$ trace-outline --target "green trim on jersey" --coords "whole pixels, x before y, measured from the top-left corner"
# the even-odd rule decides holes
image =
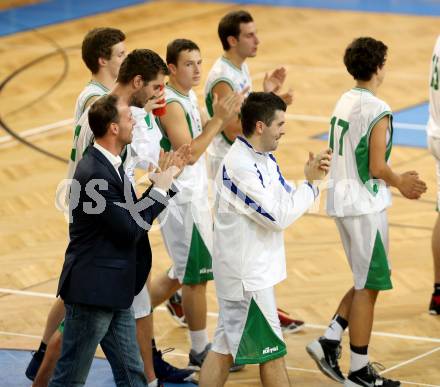
[[[235,359],[235,364],[239,365],[244,364],[261,364],[274,359],[282,357],[287,353],[285,344],[275,333],[258,306],[252,297],[250,304],[246,322]]]
[[[159,144],[160,144],[160,147],[166,152],[168,152],[172,150],[172,145],[170,141],[166,135],[165,129],[163,127],[158,116],[155,119],[158,126],[162,134],[162,137]]]
[[[234,92],[234,87],[233,83],[227,78],[223,77],[215,80],[216,81],[212,83],[210,90],[205,99],[205,104],[209,113],[210,117],[213,117],[214,113],[213,108],[213,98],[212,91],[215,86],[219,83],[224,82],[228,84],[232,89]],[[221,134],[225,141],[230,145],[234,144],[233,143],[224,133],[222,130]]]
[[[170,89],[178,95],[183,98],[185,98],[189,100],[189,95],[186,95],[180,92],[169,84],[168,82],[166,85],[166,87]]]
[[[366,282],[364,288],[368,289],[377,290],[388,290],[393,288],[391,280],[391,275],[390,270],[388,264],[386,253],[379,231],[377,231],[376,237],[371,259],[368,273]]]
[[[215,86],[219,83],[224,82],[228,84],[231,88],[233,92],[234,90],[234,86],[233,82],[229,79],[225,77],[220,77],[213,82],[207,95],[205,99],[205,104],[207,109],[210,116],[211,117],[213,117],[214,113],[213,108],[213,98],[212,91]]]
[[[184,105],[177,99],[173,98],[166,101],[166,103],[167,105],[171,103],[176,102],[181,106],[185,114],[185,118],[187,122],[190,134],[192,139],[194,139],[193,128],[192,129],[191,119],[188,112],[186,111]]]
[[[87,96],[87,97],[84,101],[82,105],[82,109],[83,108],[80,115],[81,116],[84,112],[87,107],[86,107],[90,99],[94,97],[98,97],[98,98],[102,96],[102,94],[91,94]]]
[[[193,226],[191,241],[185,273],[182,283],[186,285],[191,285],[203,283],[213,279],[212,264],[212,258],[195,224]]]
[[[387,145],[385,156],[385,160],[388,161],[391,154],[392,148],[392,141],[394,129],[393,128],[393,117],[391,114],[389,119],[390,129],[390,138]]]
[[[361,91],[365,91],[373,95],[375,94],[370,90],[366,88],[358,87],[357,86],[352,89],[354,90]]]
[[[172,148],[170,140],[167,137],[163,136],[160,142],[160,146],[165,152],[169,152]]]
[[[77,143],[81,129],[81,125],[77,125],[75,128],[74,133],[74,145],[71,151],[70,159],[74,162],[76,159],[76,149]]]
[[[90,80],[88,84],[92,84],[102,89],[105,93],[109,93],[110,90],[101,83],[94,80]]]
[[[151,122],[150,115],[148,114],[146,114],[144,120],[147,125],[147,129],[150,130],[154,129],[153,128],[153,123]]]
[[[241,74],[243,73],[242,69],[238,67],[234,64],[228,59],[222,55],[221,60],[224,62],[228,65],[233,69]]]
[[[387,145],[386,158],[387,161],[391,153],[392,143],[392,136],[393,132],[392,123],[392,111],[384,111],[372,121],[368,128],[367,132],[361,139],[358,145],[355,150],[356,167],[357,167],[358,174],[362,182],[370,193],[374,196],[378,193],[378,186],[371,177],[369,167],[369,144],[371,132],[373,128],[377,123],[380,119],[388,115],[390,116],[390,129],[391,133],[389,141]]]
[[[223,131],[222,130],[221,134],[225,141],[230,145],[234,144],[233,143],[233,141],[232,141],[225,135]]]

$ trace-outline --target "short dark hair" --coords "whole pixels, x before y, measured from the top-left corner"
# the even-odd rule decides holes
[[[103,58],[109,60],[111,57],[113,46],[125,40],[125,34],[118,29],[112,28],[95,28],[87,33],[82,43],[82,59],[90,71],[95,75],[99,70],[99,58]]]
[[[388,47],[383,42],[370,37],[361,37],[356,39],[346,48],[344,56],[344,63],[348,72],[352,75],[355,80],[370,81],[374,73],[385,64]]]
[[[114,95],[105,95],[100,98],[93,103],[90,108],[88,115],[89,125],[96,139],[104,136],[107,132],[108,128],[111,123],[119,123],[119,115],[117,107],[118,97]]]
[[[244,136],[249,138],[254,132],[257,121],[261,121],[270,126],[275,117],[275,113],[277,110],[286,111],[287,105],[280,97],[273,93],[261,92],[252,92],[245,100],[241,108],[241,123]]]
[[[249,12],[242,10],[238,11],[234,11],[227,14],[221,19],[218,28],[218,34],[222,44],[224,50],[226,51],[230,49],[230,46],[227,39],[230,35],[238,39],[240,32],[240,24],[253,22],[253,19]]]
[[[175,39],[167,45],[166,59],[167,65],[172,64],[177,65],[179,54],[183,51],[193,51],[195,50],[200,51],[199,47],[193,41],[186,39]]]
[[[160,72],[165,75],[169,75],[169,71],[165,63],[159,55],[153,51],[148,49],[135,49],[125,58],[121,65],[117,79],[117,82],[123,84],[128,84],[135,76],[140,75],[146,84],[157,77]]]

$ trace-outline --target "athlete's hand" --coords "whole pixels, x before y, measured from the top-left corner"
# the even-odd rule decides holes
[[[225,124],[229,121],[237,116],[240,111],[241,106],[247,93],[249,89],[247,86],[245,89],[240,92],[231,92],[219,100],[217,93],[214,93],[213,103],[213,107],[214,113],[213,118],[219,119]]]
[[[169,152],[165,152],[161,149],[158,163],[158,167],[148,176],[150,180],[154,183],[155,187],[159,188],[167,192],[170,188],[172,184],[174,178],[177,173],[179,173],[179,168],[172,165],[174,153],[173,151]]]
[[[178,174],[176,176],[180,175],[180,174],[189,162],[191,158],[191,148],[189,144],[182,144],[184,145],[180,146],[178,150],[173,153],[173,156],[171,162],[171,166],[177,167],[179,170]]]
[[[419,179],[419,174],[415,171],[408,171],[400,175],[400,181],[397,187],[404,197],[411,199],[419,199],[422,194],[426,192],[427,188],[426,183]]]
[[[332,153],[331,149],[327,149],[315,155],[311,152],[309,152],[309,158],[305,165],[304,169],[304,173],[307,180],[308,181],[313,184],[316,184],[316,182],[324,179],[329,170],[332,157]]]
[[[276,93],[281,90],[282,87],[287,75],[287,69],[284,67],[279,67],[272,71],[270,74],[266,73],[263,82],[263,88],[264,92],[271,92]]]
[[[173,156],[173,151],[168,152],[164,152],[163,148],[162,150],[161,148],[160,152],[158,164],[158,168],[153,172],[160,172],[165,170],[169,168],[171,165],[172,160]]]
[[[165,92],[165,89],[162,89],[159,93],[158,95],[153,97],[148,100],[144,107],[144,110],[148,113],[155,109],[157,109],[162,108],[166,106],[166,101],[164,96]]]

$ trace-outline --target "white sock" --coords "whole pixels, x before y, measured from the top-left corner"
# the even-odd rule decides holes
[[[198,353],[202,352],[206,347],[208,343],[208,338],[207,331],[208,330],[204,329],[203,330],[193,331],[189,331],[189,333],[191,341],[191,349]]]
[[[152,381],[148,383],[148,387],[158,387],[158,380],[157,378]]]
[[[344,331],[344,329],[335,318],[334,318],[329,325],[326,330],[324,334],[324,338],[331,340],[341,341],[342,335]]]
[[[368,354],[359,354],[351,350],[351,356],[350,371],[354,372],[366,366],[367,365],[369,361]]]

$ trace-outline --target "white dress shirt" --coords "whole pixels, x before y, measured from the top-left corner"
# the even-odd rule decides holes
[[[118,169],[122,163],[121,157],[119,155],[115,156],[109,151],[105,148],[100,145],[96,142],[95,142],[93,146],[101,152],[113,166],[115,168],[116,172],[121,179],[121,177]]]

